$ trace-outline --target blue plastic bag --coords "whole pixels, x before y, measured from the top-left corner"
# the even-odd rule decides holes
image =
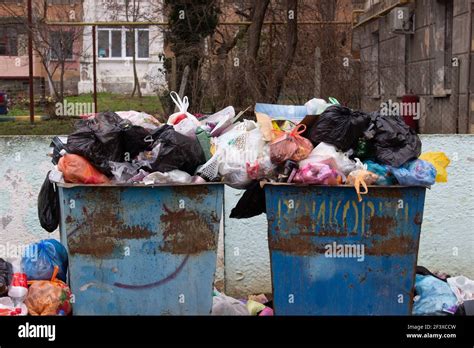
[[[401,166],[397,168],[393,167],[390,167],[390,171],[396,178],[400,185],[417,186],[430,186],[434,184],[437,173],[435,167],[429,162],[418,159],[416,160],[410,161]]]
[[[68,265],[68,256],[67,251],[61,243],[54,239],[46,239],[28,246],[24,253],[22,260],[22,267],[27,276],[27,280],[50,280],[53,274],[55,265],[59,267],[58,271],[57,278],[65,282],[66,282],[66,276]]]
[[[378,185],[393,185],[397,184],[397,181],[390,171],[387,165],[379,164],[374,162],[370,160],[364,162],[367,166],[367,170],[373,173],[378,175],[378,178],[375,184]]]
[[[443,308],[450,308],[456,305],[457,299],[450,287],[447,283],[430,275],[425,276],[417,274],[416,277],[415,287],[417,295],[420,295],[419,299],[414,302],[413,311],[413,315],[440,315],[447,314],[443,312]]]

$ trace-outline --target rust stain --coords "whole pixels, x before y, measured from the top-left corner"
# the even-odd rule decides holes
[[[192,211],[182,210],[172,211],[164,205],[164,213],[160,218],[163,228],[163,235],[164,243],[160,250],[177,254],[195,254],[209,250],[215,250],[217,246],[217,237],[212,228],[204,218],[196,212]]]
[[[115,252],[123,253],[123,239],[143,239],[150,238],[154,233],[148,229],[142,226],[132,226],[124,225],[123,219],[118,218],[119,194],[115,193],[110,189],[95,188],[95,191],[87,192],[84,196],[87,201],[98,202],[105,202],[105,204],[98,206],[90,213],[84,206],[83,211],[85,216],[84,222],[88,226],[78,226],[77,232],[72,235],[68,236],[69,253],[73,254],[80,254],[91,255],[100,258],[109,256]]]
[[[298,215],[295,219],[295,225],[298,226],[302,226],[307,227],[311,226],[312,219],[310,215]]]
[[[344,223],[344,225],[342,226],[336,224],[332,224],[321,226],[321,227],[318,234],[320,236],[339,237],[343,237],[348,236],[347,226],[348,225]]]
[[[370,218],[368,223],[370,227],[367,231],[368,233],[369,231],[371,235],[380,235],[385,236],[389,234],[392,229],[392,228],[396,226],[396,221],[393,217],[385,216],[377,216],[375,215],[371,217]]]
[[[72,223],[74,220],[71,215],[68,215],[65,220],[66,223]]]
[[[292,253],[299,255],[322,254],[326,253],[326,249],[323,244],[322,246],[312,242],[310,236],[306,235],[294,235],[289,238],[272,236],[269,239],[269,245],[271,250],[277,250],[285,252]]]
[[[422,223],[422,215],[419,211],[418,214],[417,212],[414,218],[414,224],[419,225],[423,224]]]
[[[369,255],[401,255],[408,254],[416,252],[415,246],[416,242],[411,238],[407,236],[398,236],[378,241],[374,241],[371,247],[365,247],[365,253]]]
[[[208,187],[204,185],[199,185],[201,186],[176,186],[174,189],[176,190],[175,195],[179,195],[183,197],[186,197],[192,201],[203,202],[203,201],[209,193],[209,189]]]
[[[375,198],[402,198],[402,189],[400,188],[382,188],[378,187],[373,189],[369,189],[369,193],[366,195],[370,198],[374,197]]]

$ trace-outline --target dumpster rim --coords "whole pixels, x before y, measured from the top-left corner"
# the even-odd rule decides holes
[[[179,183],[172,183],[156,184],[148,185],[141,183],[134,184],[118,183],[94,184],[71,183],[59,182],[53,182],[58,186],[63,188],[84,187],[122,187],[120,188],[146,187],[150,188],[157,187],[166,187],[189,186],[197,186],[220,185],[224,185],[224,183],[216,182],[208,182],[200,184],[198,183],[185,183],[187,184]]]
[[[272,182],[262,181],[259,183],[263,186],[279,186],[302,187],[330,187],[334,188],[341,187],[354,188],[354,186],[346,184],[334,185],[319,184],[297,183],[286,183]],[[368,188],[386,188],[393,189],[408,188],[417,187],[422,188],[426,188],[430,189],[432,186],[418,185],[367,185]]]

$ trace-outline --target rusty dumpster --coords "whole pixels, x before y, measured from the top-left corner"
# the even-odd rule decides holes
[[[266,184],[265,189],[275,315],[411,315],[416,266],[426,187],[370,186],[368,194],[363,196],[362,202],[358,201],[354,188],[349,186],[329,186],[277,184]]]
[[[73,315],[206,315],[211,313],[213,284],[216,265],[217,241],[222,211],[224,186],[220,184],[157,186],[83,185],[58,183],[61,216],[60,227],[61,240],[67,247],[69,255],[69,283],[74,296]]]

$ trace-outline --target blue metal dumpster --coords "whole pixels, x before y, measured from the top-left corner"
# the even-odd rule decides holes
[[[353,186],[301,186],[285,184],[267,184],[265,189],[274,302],[275,315],[411,315],[414,282],[425,195],[425,187],[379,186],[369,186],[369,193],[359,203]]]
[[[58,183],[61,217],[60,226],[61,240],[67,247],[69,255],[69,283],[74,296],[73,311],[74,315],[206,315],[211,313],[213,284],[216,262],[218,232],[222,213],[224,188],[222,184],[160,186],[79,185]]]

